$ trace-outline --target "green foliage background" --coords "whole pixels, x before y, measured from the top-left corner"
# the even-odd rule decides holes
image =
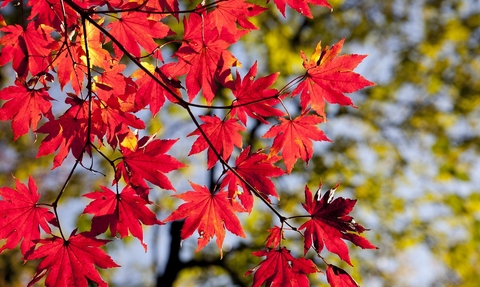
[[[318,144],[315,157],[305,171],[303,163],[297,163],[294,176],[275,182],[281,194],[281,209],[293,214],[301,210],[300,204],[303,200],[303,183],[307,181],[313,190],[321,179],[327,188],[341,181],[337,196],[358,198],[354,214],[356,221],[371,229],[365,236],[380,250],[359,250],[352,246],[351,255],[355,268],[343,266],[363,286],[479,286],[480,262],[480,14],[480,6],[473,1],[407,0],[403,1],[345,0],[332,0],[333,13],[324,8],[313,8],[314,20],[305,19],[289,9],[287,21],[274,8],[253,20],[261,28],[243,38],[239,47],[244,50],[250,63],[243,63],[246,68],[257,59],[261,68],[259,76],[282,70],[279,86],[302,71],[300,49],[309,56],[319,40],[324,45],[331,45],[346,37],[344,53],[370,54],[357,71],[378,85],[352,96],[359,109],[328,106],[328,123],[320,125],[335,144]],[[244,272],[260,262],[248,254],[262,245],[267,231],[275,222],[274,218],[260,208],[244,219],[248,240],[232,247],[221,264],[203,264],[216,260],[208,248],[191,259],[203,263],[196,267],[186,268],[180,275],[177,286],[229,286],[232,281],[246,285],[252,278],[242,276]],[[50,176],[50,159],[32,162],[37,150],[31,147],[32,138],[23,137],[13,144],[8,123],[1,123],[0,138],[0,186],[13,186],[12,174],[24,181],[30,173],[39,178]],[[7,251],[0,258],[0,286],[19,286],[33,269],[23,265],[19,254]],[[73,182],[71,194],[93,190],[96,184],[79,175]],[[313,284],[324,284],[323,275],[312,276]],[[258,132],[252,140],[258,149],[261,145]],[[336,257],[331,261],[340,264]],[[44,187],[50,184],[40,182]]]

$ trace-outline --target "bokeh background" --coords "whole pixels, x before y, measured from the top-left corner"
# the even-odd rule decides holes
[[[249,34],[232,48],[243,64],[242,76],[256,59],[259,66],[259,77],[281,70],[278,88],[303,71],[299,51],[303,50],[309,57],[319,40],[324,45],[331,45],[345,37],[344,53],[370,54],[356,71],[378,85],[351,95],[358,109],[328,105],[327,121],[321,127],[334,144],[318,143],[314,156],[306,169],[304,163],[298,163],[292,175],[275,182],[281,197],[280,207],[285,213],[297,214],[300,210],[305,182],[314,190],[320,179],[327,188],[341,181],[337,196],[358,198],[358,202],[353,212],[356,221],[371,229],[365,236],[380,250],[361,250],[351,245],[351,257],[355,268],[343,265],[336,257],[326,255],[332,262],[344,268],[363,286],[451,286],[474,287],[480,285],[480,2],[475,0],[397,0],[393,1],[357,0],[329,0],[335,11],[319,7],[312,8],[315,19],[306,19],[289,9],[285,20],[274,7],[251,21],[261,28]],[[196,239],[186,240],[179,250],[178,224],[146,229],[146,240],[150,251],[145,255],[137,240],[116,241],[108,245],[109,251],[123,269],[102,271],[112,286],[169,286],[170,282],[176,286],[250,286],[252,278],[242,275],[261,261],[249,254],[263,246],[267,229],[278,222],[259,204],[253,213],[242,217],[247,235],[245,240],[227,236],[224,259],[219,261],[217,246],[210,245],[195,255]],[[32,133],[13,142],[9,122],[0,122],[0,186],[13,186],[12,174],[25,182],[30,173],[34,176],[47,201],[57,193],[69,170],[69,166],[51,171],[51,157],[35,159],[39,140]],[[99,188],[98,184],[110,184],[103,177],[79,170],[70,185],[61,215],[69,222],[88,229],[86,217],[77,218],[87,201],[74,197]],[[0,286],[25,286],[36,268],[30,263],[24,264],[19,251],[6,251],[0,255]],[[166,107],[176,121],[164,114],[148,122],[153,132],[162,126],[161,137],[183,138],[194,129],[181,123],[186,119],[176,107]],[[191,169],[170,176],[179,193],[189,188],[186,179],[208,184],[210,175],[203,172],[203,154],[197,159],[188,159]],[[178,202],[170,198],[171,193],[160,191],[154,197],[159,218],[164,219]],[[266,144],[260,137],[264,130],[250,130],[249,142],[257,149]],[[293,252],[301,253],[301,239],[287,233]],[[2,69],[1,88],[11,84],[11,73],[7,67]],[[1,11],[8,23],[19,17],[15,9]],[[313,286],[326,286],[324,275],[311,276]],[[176,150],[184,154],[191,141],[185,140]],[[262,6],[266,1],[255,1]],[[197,160],[200,167],[191,164]]]

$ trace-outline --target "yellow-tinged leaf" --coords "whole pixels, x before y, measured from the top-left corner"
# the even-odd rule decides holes
[[[7,25],[2,15],[0,13],[0,28],[7,26]]]
[[[142,60],[141,65],[144,67],[150,72],[153,74],[155,73],[155,66],[147,62],[143,61]],[[142,78],[145,73],[143,70],[139,69],[132,73],[132,77],[135,78]]]
[[[90,63],[90,67],[96,66],[106,68],[109,66],[108,62],[111,58],[110,53],[106,50],[102,48],[104,40],[104,35],[94,26],[90,22],[86,22],[86,26],[88,47],[88,51]],[[86,48],[84,39],[85,35],[82,35],[81,45],[83,50],[86,51]],[[87,60],[86,55],[81,55],[81,59],[86,66]],[[97,24],[102,25],[104,21],[104,17],[97,22]]]
[[[310,64],[315,65],[316,62],[319,61],[321,54],[322,51],[321,46],[321,40],[317,45],[312,55],[311,54]]]
[[[137,136],[131,131],[129,131],[129,132],[125,138],[124,138],[120,144],[122,146],[132,151],[135,151],[137,147]]]

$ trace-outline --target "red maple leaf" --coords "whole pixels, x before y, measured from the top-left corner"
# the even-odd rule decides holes
[[[76,94],[80,94],[85,75],[87,74],[87,70],[81,58],[82,56],[85,60],[85,53],[81,45],[77,42],[73,42],[68,39],[66,43],[56,56],[57,60],[52,63],[57,69],[58,81],[62,90],[66,85],[70,83]]]
[[[130,109],[117,97],[111,95],[107,102],[94,101],[95,105],[94,108],[100,110],[100,113],[96,113],[94,119],[98,128],[101,132],[101,135],[106,134],[107,142],[114,148],[116,148],[117,144],[122,142],[125,137],[134,133],[128,128],[130,126],[136,129],[145,129],[145,123],[133,114],[127,111]],[[99,114],[102,116],[97,116]]]
[[[217,2],[216,8],[210,14],[212,15],[209,18],[215,26],[224,28],[230,33],[234,35],[237,31],[237,22],[239,26],[245,29],[256,30],[258,28],[246,18],[255,16],[269,9],[241,0],[230,0],[228,1],[221,1]]]
[[[156,3],[158,2],[161,8],[162,8],[160,11],[172,12],[172,15],[178,19],[178,15],[181,13],[175,13],[179,11],[179,5],[178,0],[160,0],[158,1],[154,1],[154,3]]]
[[[199,235],[197,252],[203,248],[215,235],[216,237],[216,242],[222,256],[222,247],[225,236],[225,228],[236,235],[245,238],[245,235],[240,222],[234,212],[241,212],[245,211],[239,203],[235,201],[230,201],[225,191],[219,191],[213,194],[209,191],[207,187],[198,185],[193,183],[190,183],[194,190],[178,195],[174,195],[174,197],[180,198],[187,202],[181,205],[169,216],[164,220],[165,222],[179,220],[185,218],[185,222],[181,232],[181,238],[185,239],[192,235],[196,229]]]
[[[30,176],[29,178],[28,187],[23,184],[16,178],[15,190],[7,187],[0,188],[0,196],[4,199],[0,201],[0,239],[6,239],[6,243],[0,248],[0,253],[7,248],[12,249],[22,240],[20,248],[23,256],[35,246],[34,241],[40,239],[40,226],[47,234],[51,233],[48,223],[57,226],[56,219],[53,213],[47,207],[39,207],[37,204],[40,197],[34,179]]]
[[[122,175],[127,184],[131,184],[135,186],[146,187],[146,180],[164,189],[175,190],[165,173],[166,173],[186,166],[170,155],[165,154],[173,145],[178,140],[153,140],[148,137],[144,137],[138,141],[137,146],[132,150],[121,146],[122,155],[122,161],[117,164],[115,180],[118,181]]]
[[[344,270],[334,265],[329,264],[326,271],[327,280],[331,287],[359,287],[358,283]]]
[[[156,217],[156,215],[145,205],[151,203],[138,195],[134,189],[127,185],[118,195],[106,187],[101,186],[102,192],[97,191],[82,195],[93,200],[90,204],[85,207],[83,213],[93,214],[91,233],[97,235],[105,232],[110,226],[110,232],[114,237],[118,231],[121,238],[128,236],[129,231],[135,237],[139,239],[146,251],[147,247],[143,240],[142,224],[146,225],[163,224]]]
[[[133,77],[139,79],[134,82],[138,86],[138,90],[136,93],[135,104],[137,109],[141,109],[149,105],[150,110],[153,115],[156,115],[167,99],[172,102],[178,102],[178,100],[167,90],[163,87],[154,79],[142,70],[138,70],[132,74]],[[181,95],[179,90],[181,87],[180,82],[176,79],[169,78],[166,74],[167,67],[171,66],[171,63],[156,68],[150,64],[141,62],[160,82],[161,82],[171,89],[169,90],[175,94],[181,99]]]
[[[127,77],[123,74],[126,67],[127,66],[116,62],[116,60],[112,60],[112,65],[107,68],[98,76],[94,76],[94,83],[92,89],[99,98],[105,102],[113,95],[122,99],[124,99],[131,88],[133,94],[136,90],[136,86],[131,78]]]
[[[308,165],[308,161],[312,158],[313,152],[313,144],[312,140],[317,141],[330,141],[322,131],[318,129],[317,125],[323,122],[325,118],[315,115],[308,115],[308,110],[293,120],[289,119],[280,118],[281,123],[272,127],[264,134],[263,138],[275,138],[270,151],[271,154],[276,154],[281,150],[285,165],[289,174],[298,158],[303,159]]]
[[[161,39],[172,33],[169,27],[161,22],[153,19],[149,19],[147,13],[131,12],[124,12],[113,18],[118,19],[109,23],[106,28],[110,30],[110,34],[114,36],[130,53],[136,57],[140,57],[141,55],[139,45],[141,46],[149,53],[158,48],[158,44],[155,43],[154,39]],[[115,55],[120,59],[124,53],[114,45],[115,51]]]
[[[58,44],[50,35],[54,29],[45,25],[39,25],[36,29],[34,22],[30,22],[25,30],[20,25],[9,25],[0,29],[0,31],[5,33],[0,39],[0,45],[4,46],[0,54],[0,67],[12,61],[12,66],[19,78],[25,78],[30,72],[34,77],[41,72],[45,72],[50,69],[50,64],[52,51],[58,49]]]
[[[298,259],[292,256],[289,250],[284,247],[283,248],[256,251],[251,254],[259,257],[266,256],[266,259],[260,263],[257,267],[251,269],[244,275],[248,275],[255,272],[252,287],[259,287],[265,282],[268,287],[305,287],[310,286],[306,273],[307,274],[315,273],[319,271],[312,260],[303,258]]]
[[[283,229],[277,226],[274,226],[268,230],[269,234],[266,239],[265,242],[265,246],[268,248],[276,248],[280,247],[281,241],[286,238],[284,238]]]
[[[325,102],[339,104],[343,106],[347,105],[354,106],[352,100],[343,93],[352,93],[365,87],[376,85],[353,71],[366,56],[353,54],[338,56],[343,46],[344,38],[330,48],[327,45],[322,51],[320,42],[316,47],[309,61],[306,58],[305,53],[301,53],[303,60],[303,65],[307,71],[304,82],[303,80],[292,93],[293,96],[300,94],[302,109],[306,110],[309,106],[317,112],[321,116],[325,117]]]
[[[307,221],[299,227],[299,231],[305,229],[304,236],[304,254],[313,244],[317,252],[320,253],[325,245],[329,251],[336,254],[343,260],[351,265],[347,244],[341,239],[349,240],[356,245],[362,248],[373,249],[377,248],[364,238],[358,235],[366,230],[364,227],[356,223],[352,217],[347,215],[352,211],[357,200],[347,199],[341,197],[334,199],[334,193],[339,185],[338,183],[335,187],[329,190],[320,199],[320,188],[313,197],[307,185],[305,188],[305,198],[306,202],[302,205],[307,212],[311,215],[311,219]]]
[[[250,145],[239,154],[236,160],[234,169],[242,178],[252,185],[255,189],[259,191],[262,196],[268,200],[268,196],[278,197],[275,188],[275,186],[270,178],[280,176],[286,173],[280,168],[274,166],[274,162],[278,161],[278,157],[273,156],[271,157],[259,151],[250,154]],[[236,175],[231,171],[229,170],[226,174],[221,184],[222,188],[228,185],[228,194],[229,198],[233,199],[238,196],[242,204],[249,213],[252,209],[254,200],[249,187]],[[238,186],[242,187],[242,191],[239,191]]]
[[[293,9],[307,17],[312,18],[313,18],[308,3],[315,5],[329,7],[327,8],[333,9],[331,5],[326,1],[328,0],[274,0],[275,4],[285,18],[286,3],[287,4]],[[267,4],[269,1],[271,0],[267,0]]]
[[[100,276],[95,266],[102,268],[108,268],[119,267],[100,247],[110,241],[106,240],[86,237],[83,233],[77,234],[75,229],[67,240],[55,236],[45,239],[38,240],[39,247],[30,255],[26,259],[30,260],[44,258],[40,263],[34,276],[28,286],[32,286],[47,274],[45,285],[48,287],[61,287],[68,286],[85,287],[89,286],[87,278],[102,287],[106,287],[107,285]]]
[[[54,117],[51,110],[52,105],[50,101],[55,100],[48,95],[48,88],[32,89],[29,88],[25,85],[20,84],[19,81],[16,81],[16,86],[11,86],[0,90],[0,99],[8,101],[0,108],[0,120],[12,120],[11,124],[14,135],[14,140],[27,133],[30,128],[36,130],[38,123],[42,116],[42,114],[52,121]]]
[[[54,159],[53,168],[60,166],[70,151],[71,150],[75,158],[80,159],[85,151],[89,153],[91,150],[89,146],[86,146],[88,129],[88,102],[79,98],[74,94],[68,93],[69,98],[64,101],[71,106],[65,113],[56,120],[51,120],[38,129],[37,132],[49,134],[44,139],[41,144],[36,158],[53,153],[58,149],[60,150]],[[95,134],[100,134],[92,123],[91,128],[90,140],[92,141]]]
[[[177,13],[179,12],[179,5],[178,0],[159,0],[155,1],[152,1],[144,2],[141,4],[136,4],[147,7],[153,11],[160,12],[171,12],[170,14],[178,20],[178,18],[181,13]],[[164,17],[163,14],[162,17]],[[168,13],[163,13],[166,14]]]
[[[179,59],[179,62],[169,68],[169,73],[173,76],[177,76],[186,75],[186,86],[189,99],[191,101],[195,98],[201,89],[205,98],[210,104],[215,96],[217,88],[215,81],[216,78],[220,83],[225,84],[231,75],[230,68],[231,67],[240,65],[238,61],[227,49],[230,45],[234,43],[249,30],[245,30],[234,35],[229,34],[225,29],[219,30],[218,27],[211,25],[206,26],[204,23],[209,23],[208,19],[210,14],[205,14],[207,19],[203,20],[201,16],[194,13],[189,16],[184,18],[185,33],[184,34],[184,42],[174,55]]]
[[[56,29],[58,31],[62,31],[65,29],[64,24],[64,20],[66,20],[68,28],[70,28],[75,25],[77,20],[79,16],[70,6],[61,4],[60,1],[44,1],[38,0],[36,1],[28,1],[27,6],[32,6],[29,17],[28,16],[27,20],[31,20],[35,19],[35,21],[38,25],[45,24]],[[66,15],[65,19],[63,15]]]
[[[213,116],[199,116],[204,123],[200,127],[206,135],[209,140],[213,145],[216,151],[221,155],[224,160],[228,160],[233,151],[235,145],[240,149],[242,146],[242,137],[239,132],[244,131],[245,127],[240,124],[237,119],[232,118],[227,120],[222,120],[215,115]],[[208,147],[208,152],[207,156],[208,160],[208,169],[212,168],[218,160],[218,159],[214,152],[198,128],[187,136],[195,135],[199,136],[195,141],[189,154],[189,155],[196,154],[204,150]]]
[[[268,89],[275,81],[279,74],[279,73],[272,74],[255,80],[257,73],[257,62],[255,62],[243,79],[243,81],[238,72],[235,81],[235,86],[233,90],[233,93],[236,99],[233,103],[233,107],[231,111],[232,116],[237,116],[245,126],[247,120],[246,116],[257,119],[266,124],[269,123],[263,118],[273,116],[277,117],[285,115],[283,112],[273,107],[275,105],[279,103],[278,99],[274,98],[278,92],[276,89]]]

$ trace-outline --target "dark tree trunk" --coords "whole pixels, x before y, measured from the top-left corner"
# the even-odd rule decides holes
[[[165,287],[172,286],[177,277],[179,272],[183,269],[183,264],[180,260],[179,256],[180,248],[181,241],[180,232],[183,226],[183,221],[173,221],[170,228],[170,233],[171,239],[169,251],[169,256],[164,273],[161,275],[157,276],[157,282],[156,287]]]

